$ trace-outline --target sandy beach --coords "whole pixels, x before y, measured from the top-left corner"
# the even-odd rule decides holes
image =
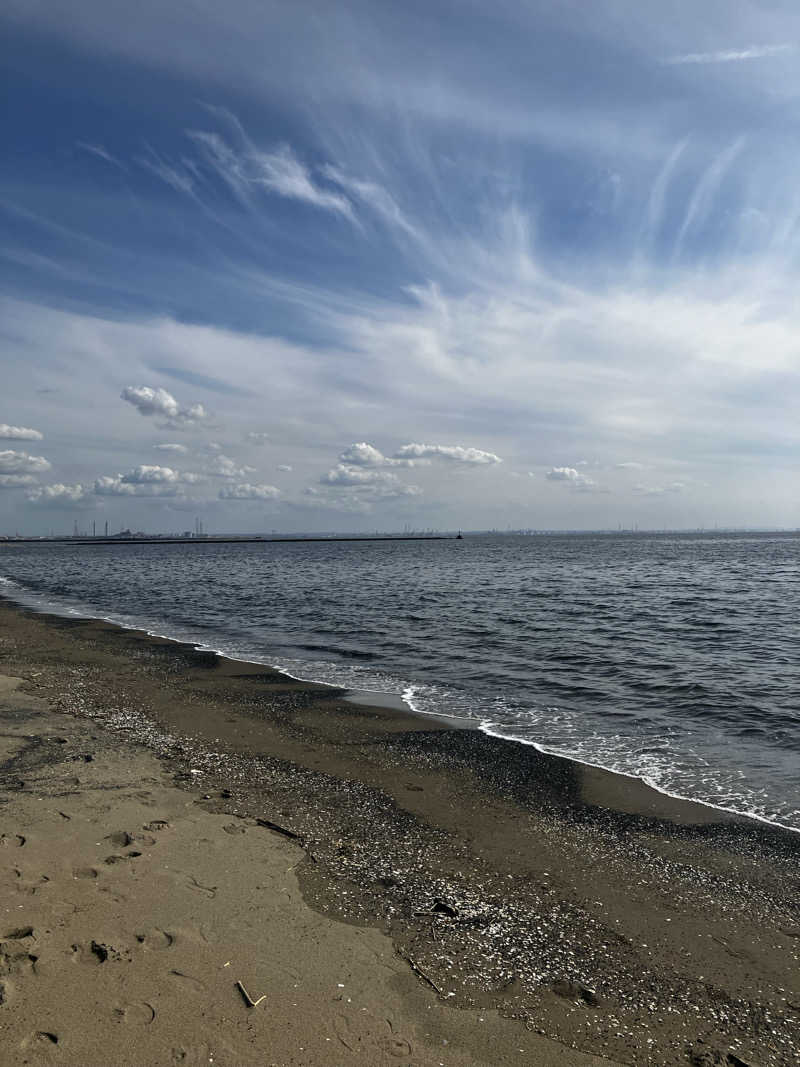
[[[641,783],[401,711],[344,700],[342,692],[98,622],[36,615],[0,601],[0,857],[0,1063],[330,1065],[602,1064],[790,1065],[800,1057],[800,836],[658,794]]]

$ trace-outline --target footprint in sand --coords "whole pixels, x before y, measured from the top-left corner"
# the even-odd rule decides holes
[[[26,843],[26,839],[23,835],[17,834],[0,834],[0,847],[23,847]]]
[[[152,930],[135,934],[138,943],[147,949],[162,950],[170,948],[175,944],[176,936],[159,928],[155,928]]]
[[[210,899],[215,899],[217,892],[217,887],[212,887],[203,885],[197,881],[192,875],[187,877],[187,886],[192,890],[206,896]]]
[[[139,1003],[125,1004],[114,1009],[114,1016],[118,1019],[128,1024],[137,1025],[149,1025],[154,1021],[156,1014],[155,1009],[148,1002],[137,1002]]]
[[[0,976],[17,975],[36,972],[37,956],[29,952],[25,946],[19,941],[9,941],[0,944]]]
[[[103,839],[109,841],[114,845],[121,848],[127,847],[135,843],[148,846],[152,846],[156,844],[156,840],[153,836],[137,833],[133,833],[123,830],[119,830],[108,835]]]
[[[412,1045],[400,1035],[395,1032],[394,1026],[391,1020],[387,1018],[386,1022],[389,1028],[390,1033],[388,1037],[384,1039],[383,1046],[385,1052],[390,1056],[394,1058],[406,1058],[411,1056],[412,1052]]]
[[[216,1042],[214,1046],[206,1043],[191,1047],[172,1047],[170,1063],[175,1067],[206,1067],[210,1063],[223,1062],[230,1063],[241,1062],[234,1048],[226,1042]]]
[[[133,843],[133,837],[128,831],[120,830],[107,835],[104,839],[119,847],[126,847]]]
[[[29,925],[15,927],[3,936],[2,941],[21,941],[28,938],[34,938],[35,936],[33,927]]]
[[[184,987],[198,993],[204,991],[205,987],[204,983],[200,980],[177,970],[172,970],[168,971],[170,976],[179,980]]]
[[[83,880],[93,880],[98,878],[99,871],[92,867],[85,867],[83,868],[79,868],[73,869],[73,878]]]
[[[113,854],[105,858],[104,862],[108,865],[113,865],[133,859],[138,858],[143,854],[140,851],[132,850],[123,855]]]
[[[34,895],[45,885],[50,881],[49,877],[41,874],[37,880],[25,880],[22,871],[17,868],[13,868],[13,873],[17,880],[14,886],[15,892],[26,895]]]
[[[407,1041],[399,1037],[392,1036],[384,1041],[384,1049],[389,1056],[396,1058],[406,1058],[411,1056],[412,1052],[412,1045]]]
[[[53,1051],[59,1043],[59,1037],[55,1032],[43,1031],[37,1031],[29,1037],[24,1039],[19,1045],[22,1050],[35,1050],[38,1052]]]
[[[144,825],[143,829],[152,833],[155,832],[159,832],[171,828],[169,821],[161,819],[156,819]]]
[[[87,944],[76,943],[71,946],[72,960],[87,966],[100,966],[108,961],[117,962],[130,959],[130,954],[126,951],[117,949],[109,944],[93,940]]]
[[[36,973],[36,966],[39,957],[29,951],[30,942],[35,940],[34,930],[32,926],[22,926],[14,929],[9,929],[0,941],[0,977],[5,977],[30,973]]]

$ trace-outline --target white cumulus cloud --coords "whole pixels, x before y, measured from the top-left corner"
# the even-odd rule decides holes
[[[557,481],[576,482],[580,480],[581,476],[575,468],[565,467],[553,467],[546,474],[547,479],[553,481]]]
[[[50,462],[45,458],[14,450],[2,450],[0,454],[0,474],[35,474],[49,470],[51,466]]]
[[[493,453],[472,447],[433,445],[417,443],[410,443],[403,446],[394,454],[394,458],[403,459],[440,458],[468,465],[494,465],[502,462],[502,458]]]
[[[127,386],[122,391],[121,398],[135,407],[145,417],[155,416],[164,419],[167,426],[174,428],[200,421],[208,416],[202,404],[182,406],[173,395],[161,387],[137,386]]]
[[[93,486],[93,493],[98,496],[138,496],[145,497],[168,496],[177,496],[181,490],[180,486],[172,482],[134,482],[125,480],[125,476],[118,475],[114,476],[103,476],[96,479]]]
[[[215,455],[203,468],[203,473],[210,477],[218,477],[230,479],[243,479],[254,472],[255,468],[245,465],[239,465],[232,459],[220,453]]]
[[[341,453],[339,457],[341,463],[358,466],[382,466],[386,461],[386,457],[376,448],[366,442],[360,442],[352,445]]]
[[[153,446],[155,450],[167,453],[180,454],[187,454],[189,450],[186,446],[178,443],[161,443]]]
[[[574,490],[581,492],[606,492],[594,480],[582,474],[574,467],[552,467],[545,475],[547,480],[564,484]]]
[[[335,486],[384,485],[394,485],[398,483],[397,476],[385,471],[362,468],[341,463],[320,477],[320,484]]]
[[[0,439],[41,441],[43,439],[43,435],[40,431],[30,428],[0,423]]]
[[[339,455],[339,462],[347,466],[366,467],[411,467],[419,465],[427,465],[430,460],[422,459],[398,458],[384,456],[382,452],[367,442],[358,442],[350,446]]]
[[[155,465],[139,465],[126,474],[118,477],[122,484],[133,485],[172,484],[184,483],[191,484],[201,480],[201,476],[190,472],[180,472],[172,468]]]
[[[0,488],[17,488],[31,485],[35,485],[37,480],[35,476],[30,474],[0,474]]]
[[[249,443],[260,446],[265,444],[270,440],[270,436],[267,432],[251,431],[245,434],[245,438]]]
[[[220,489],[218,495],[221,500],[274,500],[280,495],[280,491],[276,487],[268,485],[243,483],[224,487]]]
[[[71,485],[60,483],[56,483],[51,485],[39,486],[28,491],[27,498],[33,505],[56,507],[72,507],[80,505],[87,505],[91,503],[90,491],[84,486],[80,484]]]

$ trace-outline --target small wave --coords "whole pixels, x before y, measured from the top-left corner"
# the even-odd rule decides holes
[[[611,758],[605,761],[586,754],[573,747],[567,749],[540,741],[535,741],[517,734],[504,732],[504,724],[484,721],[479,724],[480,731],[488,736],[529,746],[542,753],[568,759],[576,763],[621,775],[641,782],[663,795],[678,800],[694,803],[729,814],[753,819],[764,824],[800,834],[800,826],[766,814],[754,804],[748,804],[745,797],[739,796],[731,798],[732,804],[716,803],[702,796],[697,795],[696,791],[678,792],[663,782],[663,768],[659,767],[638,771],[629,769],[624,758],[620,759]],[[800,810],[792,816],[800,821]]]

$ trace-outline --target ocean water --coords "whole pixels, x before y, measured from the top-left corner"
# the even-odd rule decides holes
[[[643,779],[660,790],[800,830],[800,536],[765,535],[626,535],[468,536],[462,541],[136,545],[0,545],[0,593],[43,610],[98,617],[216,650],[226,656],[274,665],[296,676],[346,687],[402,694],[416,712],[470,721],[486,732]]]

